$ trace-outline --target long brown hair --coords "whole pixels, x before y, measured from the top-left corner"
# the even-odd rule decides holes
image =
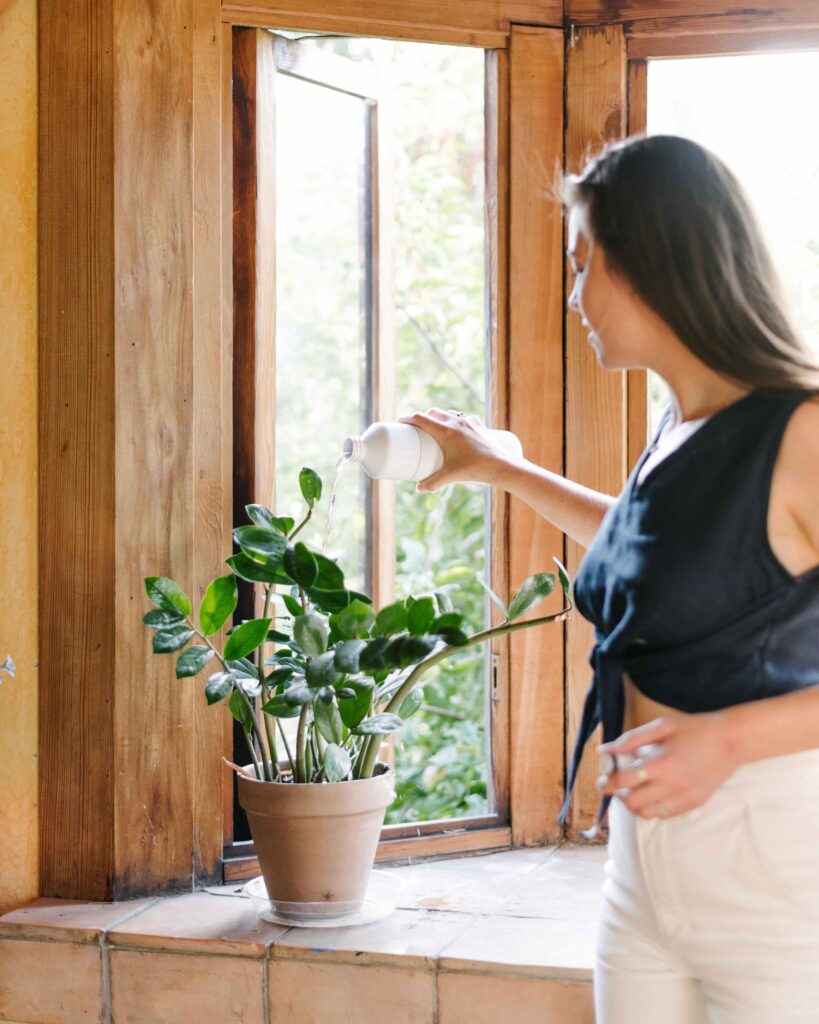
[[[610,145],[587,164],[581,173],[563,178],[563,199],[568,207],[580,203],[587,209],[592,236],[603,248],[610,268],[628,281],[642,300],[669,325],[682,342],[706,365],[733,381],[764,391],[819,391],[819,359],[793,324],[768,249],[743,187],[722,161],[700,145],[678,136],[633,137]]]

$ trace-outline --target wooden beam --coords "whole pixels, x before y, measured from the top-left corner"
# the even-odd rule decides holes
[[[39,5],[39,455],[40,785],[41,883],[43,895],[104,900],[113,896],[115,769],[111,756],[114,727],[115,545],[115,442],[113,110],[113,12],[108,4],[72,3]]]
[[[563,5],[561,0],[463,0],[455,4],[439,4],[424,0],[401,0],[400,5],[392,0],[353,0],[342,5],[335,0],[315,0],[307,6],[300,0],[222,0],[222,16],[225,21],[239,25],[351,35],[362,35],[487,47],[505,47],[512,23],[552,26],[563,26]]]
[[[627,476],[627,394],[625,373],[601,370],[578,315],[566,315],[566,477],[608,494],[618,494]],[[626,52],[622,26],[575,29],[567,54],[567,100],[565,133],[566,168],[570,173],[580,170],[588,156],[598,151],[606,141],[623,137],[626,132]],[[585,694],[590,681],[588,654],[594,642],[593,627],[576,614],[567,622],[567,725],[570,744],[574,743]],[[589,826],[599,799],[593,781],[598,773],[593,740],[589,745],[577,779],[570,821],[572,830]],[[567,546],[569,573],[575,574],[584,550],[572,540]]]
[[[772,52],[819,50],[819,26],[815,27],[766,29],[755,31],[726,31],[702,33],[652,34],[648,31],[627,35],[627,48],[630,59],[643,60],[655,58],[673,58],[705,56],[749,54]]]
[[[509,356],[508,416],[510,428],[521,439],[526,457],[552,471],[563,472],[563,372],[562,341],[563,235],[561,206],[549,189],[562,164],[564,39],[562,30],[516,27],[512,29],[509,58],[510,94]],[[564,745],[563,728],[563,629],[558,625],[515,634],[511,643],[510,693],[512,758],[510,779],[511,821],[515,845],[537,844],[560,836],[556,818],[562,799]],[[509,589],[514,589],[532,572],[554,569],[552,555],[562,556],[563,538],[560,532],[518,500],[510,504]],[[560,610],[562,592],[549,597],[549,610]]]
[[[711,0],[565,0],[565,14],[568,21],[578,25],[594,25],[626,23],[631,31],[645,31],[650,34],[709,33],[713,31],[753,31],[777,28],[819,25],[819,10],[815,4],[801,0],[736,0],[718,5]]]

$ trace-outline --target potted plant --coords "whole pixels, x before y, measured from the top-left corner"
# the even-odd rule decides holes
[[[224,701],[243,729],[251,762],[246,767],[236,766],[240,804],[245,809],[271,904],[280,916],[301,916],[308,904],[313,916],[334,916],[356,910],[363,898],[387,807],[393,798],[392,770],[376,759],[384,736],[397,730],[422,704],[421,680],[428,669],[459,650],[511,632],[565,619],[573,606],[572,587],[564,567],[554,558],[566,605],[559,613],[537,618],[521,619],[556,588],[556,575],[549,571],[525,579],[507,608],[496,594],[488,592],[504,616],[500,625],[467,635],[462,618],[444,593],[406,597],[376,611],[367,595],[348,589],[338,563],[296,539],[321,498],[322,482],[314,470],[303,468],[298,478],[307,511],[300,523],[257,504],[246,506],[250,522],[233,530],[238,551],[226,560],[230,572],[209,583],[195,617],[192,602],[169,577],[147,577],[147,595],[156,607],[144,616],[144,623],[154,631],[153,649],[156,654],[178,653],[176,678],[192,677],[211,667],[204,692],[209,705]],[[214,639],[238,606],[238,578],[262,587],[263,615],[232,627],[220,648]],[[288,739],[283,721],[298,718],[295,736]]]

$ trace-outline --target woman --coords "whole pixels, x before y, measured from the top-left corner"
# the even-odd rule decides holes
[[[491,447],[477,418],[434,409],[407,419],[435,437],[445,452],[444,467],[417,487],[428,491],[455,480],[483,481],[515,494],[588,549],[575,581],[578,610],[595,624],[594,674],[570,771],[569,792],[584,744],[602,720],[605,753],[636,755],[635,763],[598,778],[603,810],[610,804],[610,843],[595,969],[595,999],[598,1024],[780,1024],[819,1020],[819,364],[790,323],[758,228],[737,180],[716,157],[688,140],[659,135],[613,145],[564,184],[569,215],[568,258],[575,279],[568,306],[582,316],[599,363],[608,370],[648,367],[667,381],[673,401],[617,500],[523,461],[511,463]]]

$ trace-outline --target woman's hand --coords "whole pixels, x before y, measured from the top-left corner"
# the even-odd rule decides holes
[[[659,745],[657,754],[623,770],[600,776],[595,783],[602,794],[617,795],[635,815],[645,818],[671,817],[685,813],[703,804],[740,765],[741,760],[733,748],[724,713],[718,712],[668,715],[626,732],[613,741],[598,747],[601,752],[635,754],[638,748],[650,744]]]
[[[417,484],[417,491],[422,492],[432,491],[454,481],[492,483],[498,467],[507,457],[492,443],[485,425],[477,415],[458,415],[454,410],[445,411],[434,407],[424,412],[401,418],[399,422],[408,423],[430,434],[441,447],[444,457],[444,463],[441,469]]]

